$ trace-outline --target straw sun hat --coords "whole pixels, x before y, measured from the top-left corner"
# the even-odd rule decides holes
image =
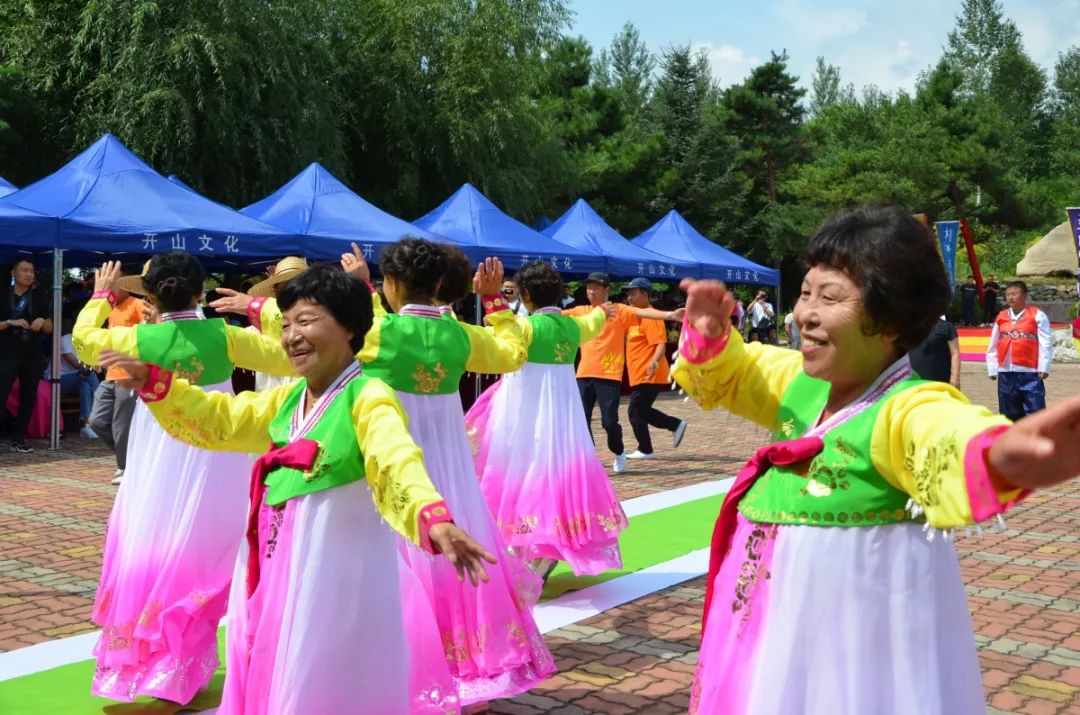
[[[124,276],[119,278],[114,282],[113,287],[119,290],[123,290],[129,293],[142,296],[146,296],[146,290],[143,283],[143,277],[147,274],[150,264],[149,260],[144,263],[141,275],[135,276]]]
[[[252,286],[247,292],[249,296],[264,297],[271,297],[275,294],[274,287],[290,280],[306,270],[309,266],[303,257],[287,256],[277,263],[273,275]]]

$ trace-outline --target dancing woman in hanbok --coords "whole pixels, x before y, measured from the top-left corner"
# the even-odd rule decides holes
[[[108,520],[101,577],[91,618],[103,629],[94,650],[97,663],[91,687],[95,695],[129,702],[140,694],[186,704],[209,681],[218,666],[216,629],[225,610],[232,569],[243,534],[249,464],[244,454],[213,453],[177,442],[162,430],[144,406],[138,405],[133,416],[125,476]],[[206,389],[230,393],[234,366],[282,375],[291,374],[290,364],[277,342],[227,324],[221,319],[202,319],[196,309],[206,275],[195,257],[180,252],[155,255],[141,277],[119,278],[119,263],[107,263],[97,272],[94,295],[77,318],[72,341],[82,362],[96,366],[102,350],[116,351],[167,367],[176,374]],[[160,315],[160,323],[101,329],[115,302],[114,285],[147,295]]]
[[[600,305],[583,317],[561,315],[562,279],[550,265],[541,261],[530,264],[514,275],[530,317],[520,319],[529,360],[521,370],[507,375],[487,391],[466,415],[466,426],[475,451],[474,458],[484,496],[507,542],[521,558],[533,562],[534,571],[544,574],[558,561],[566,561],[576,574],[594,574],[621,567],[618,536],[628,523],[605,469],[596,452],[581,406],[573,362],[579,345],[601,333],[608,315]]]
[[[463,372],[504,373],[519,369],[527,357],[519,326],[499,294],[503,273],[498,259],[488,259],[475,273],[473,288],[481,297],[493,334],[481,327],[463,324],[433,304],[449,264],[446,252],[458,249],[417,239],[406,239],[384,249],[380,261],[384,294],[395,313],[387,314],[375,300],[375,320],[358,355],[366,375],[377,376],[395,390],[409,418],[409,433],[424,452],[424,461],[432,481],[452,509],[459,524],[490,552],[507,556],[507,546],[485,502],[475,473],[458,388]],[[443,647],[443,657],[456,683],[461,706],[522,693],[553,674],[555,664],[530,612],[538,597],[542,582],[517,558],[501,558],[491,574],[491,582],[476,590],[462,587],[449,565],[411,546],[403,545],[403,554],[437,624]],[[248,306],[249,318],[269,336],[280,330],[280,313],[274,301],[254,299]],[[341,257],[345,269],[368,281],[368,268],[359,250]],[[417,617],[413,637],[426,641],[424,621]],[[403,581],[404,599],[413,595],[409,581]],[[442,294],[448,303],[462,297]]]
[[[719,406],[772,430],[774,443],[761,449],[740,472],[722,507],[713,536],[699,664],[692,693],[692,711],[702,714],[805,715],[968,715],[985,711],[979,666],[965,593],[951,530],[996,518],[1035,488],[1064,481],[1080,472],[1080,396],[1015,424],[972,403],[953,387],[913,376],[906,353],[924,339],[949,302],[949,283],[931,233],[908,213],[896,208],[860,208],[831,217],[810,241],[806,274],[794,314],[803,342],[800,352],[744,342],[730,323],[734,300],[721,283],[684,281],[689,300],[675,380],[707,410]]]
[[[421,451],[409,436],[403,407],[386,384],[363,373],[354,356],[372,322],[371,297],[363,283],[332,266],[316,266],[284,286],[279,296],[284,313],[283,345],[300,380],[296,384],[236,396],[205,391],[165,369],[111,353],[105,362],[126,368],[154,418],[174,437],[203,449],[261,452],[271,445],[251,474],[246,544],[237,560],[229,606],[226,680],[219,715],[383,715],[428,712],[410,700],[408,679],[411,638],[404,625],[397,576],[398,552],[393,530],[446,566],[454,584],[469,589],[488,578],[484,563],[496,559],[453,523],[452,513],[425,473]],[[473,585],[460,584],[466,569]],[[437,712],[457,713],[456,705]]]

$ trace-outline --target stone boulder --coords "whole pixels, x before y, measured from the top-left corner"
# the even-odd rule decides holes
[[[1076,245],[1067,222],[1057,226],[1027,250],[1024,257],[1017,265],[1017,276],[1040,276],[1062,274],[1075,275],[1079,267]]]
[[[1072,337],[1072,333],[1071,328],[1053,330],[1054,345],[1053,354],[1053,361],[1056,363],[1080,363],[1080,355],[1077,351],[1076,341]]]

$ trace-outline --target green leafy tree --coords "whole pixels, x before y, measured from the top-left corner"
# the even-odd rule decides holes
[[[656,58],[641,39],[639,32],[633,23],[627,22],[613,40],[609,49],[602,50],[596,64],[596,83],[616,89],[619,93],[625,113],[632,118],[638,118],[649,100],[653,87],[653,73],[656,68]]]
[[[842,87],[840,70],[838,66],[827,63],[824,57],[819,56],[816,61],[815,71],[811,79],[811,93],[809,107],[809,114],[814,117],[827,107],[840,103],[850,103],[855,101],[854,87],[851,83]]]
[[[963,0],[961,11],[957,18],[957,27],[949,33],[944,58],[960,72],[962,79],[962,91],[970,96],[987,90],[991,83],[996,63],[1000,54],[1009,48],[1019,46],[1021,41],[1020,33],[1014,22],[1006,18],[999,0]]]

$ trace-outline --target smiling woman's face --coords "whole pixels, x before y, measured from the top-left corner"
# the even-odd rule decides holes
[[[316,381],[328,374],[331,380],[339,374],[343,364],[353,359],[353,351],[350,344],[354,334],[340,324],[324,306],[305,300],[299,300],[284,312],[281,342],[297,375]]]
[[[835,385],[872,382],[887,367],[898,358],[895,346],[896,335],[889,334],[867,335],[866,328],[871,322],[865,309],[860,288],[844,271],[819,266],[810,269],[804,279],[800,296],[794,310],[794,318],[801,335],[805,371],[808,375],[825,380]]]

